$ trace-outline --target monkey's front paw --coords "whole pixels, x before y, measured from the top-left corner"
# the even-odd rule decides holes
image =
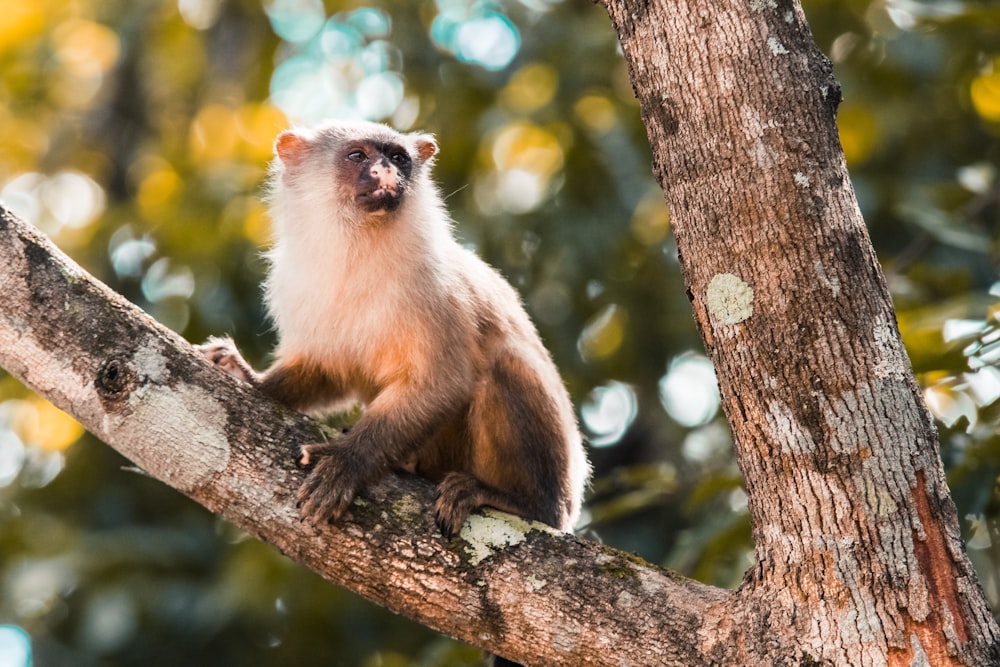
[[[438,496],[435,503],[435,521],[444,536],[450,539],[458,535],[470,513],[481,505],[480,493],[481,485],[477,479],[469,474],[458,472],[451,472],[446,475],[438,485]]]
[[[332,445],[317,445],[311,450],[313,456],[322,455],[316,461],[311,473],[297,491],[297,497],[303,517],[315,524],[338,519],[350,505],[357,494],[370,479],[370,467],[363,457],[354,456],[345,448]],[[309,464],[307,449],[303,447],[303,464]]]
[[[228,374],[243,381],[252,383],[254,379],[254,372],[240,354],[233,340],[229,337],[213,337],[195,347],[206,359],[223,370]]]

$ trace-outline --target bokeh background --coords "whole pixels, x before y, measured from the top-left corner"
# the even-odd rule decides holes
[[[42,229],[85,268],[193,342],[229,331],[260,367],[275,339],[262,311],[260,290],[269,228],[259,195],[277,131],[330,116],[385,120],[400,128],[434,131],[441,146],[436,175],[461,235],[520,289],[574,396],[596,471],[584,518],[591,535],[707,583],[735,587],[752,558],[745,498],[710,365],[692,323],[661,193],[651,177],[649,148],[614,32],[601,6],[571,0],[438,0],[366,2],[299,0],[0,0],[0,200]],[[127,469],[129,463],[0,371],[0,667],[122,665],[466,665],[481,662],[480,652],[401,619],[323,581],[159,483]],[[1000,354],[998,248],[1000,209],[1000,5],[994,1],[802,0],[818,44],[832,59],[844,92],[839,129],[857,193],[896,302],[901,331],[941,433],[942,454],[971,556],[994,609],[1000,612]]]

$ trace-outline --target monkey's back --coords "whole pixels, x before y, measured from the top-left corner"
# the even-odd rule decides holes
[[[463,432],[470,441],[472,457],[465,461],[468,471],[487,484],[514,492],[536,509],[533,517],[563,529],[570,529],[578,517],[584,488],[590,471],[570,398],[556,367],[516,292],[500,273],[469,250],[455,243],[446,264],[449,275],[441,283],[452,287],[441,296],[465,316],[463,337],[470,338],[475,378],[469,392],[469,404],[459,415],[460,424],[446,429],[447,438]]]

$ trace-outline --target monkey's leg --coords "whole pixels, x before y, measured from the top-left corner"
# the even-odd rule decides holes
[[[438,495],[435,505],[435,520],[443,535],[449,538],[456,537],[470,514],[481,507],[487,506],[526,518],[531,519],[529,505],[519,500],[510,494],[487,485],[468,472],[451,472],[446,475],[438,485]]]
[[[452,536],[458,533],[469,514],[479,507],[486,505],[562,529],[566,513],[564,509],[569,492],[567,435],[560,430],[558,413],[549,390],[531,366],[513,355],[498,360],[490,374],[475,391],[469,414],[469,428],[473,444],[471,471],[448,473],[440,484],[435,510],[437,523],[445,535]]]

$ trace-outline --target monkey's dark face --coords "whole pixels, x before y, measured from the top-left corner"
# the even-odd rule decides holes
[[[361,142],[348,146],[342,153],[337,169],[340,182],[354,185],[354,202],[361,209],[369,213],[388,213],[397,210],[400,206],[406,193],[413,169],[413,161],[407,150],[398,144],[389,143]]]

